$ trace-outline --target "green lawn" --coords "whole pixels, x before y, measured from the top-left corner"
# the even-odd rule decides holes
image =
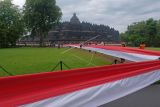
[[[15,75],[24,74],[36,73],[41,72],[47,72],[52,70],[59,61],[63,61],[66,64],[71,68],[80,68],[92,66],[98,66],[111,64],[111,62],[107,61],[107,56],[105,56],[103,55],[90,53],[87,51],[76,49],[69,50],[68,48],[63,48],[59,49],[55,48],[12,48],[8,49],[0,49],[0,65],[4,67],[7,71]],[[0,76],[6,76],[9,74],[5,73],[1,68],[0,70]],[[147,48],[145,49],[154,50],[160,50],[160,48]],[[57,66],[59,67],[55,70],[59,70],[61,66]],[[65,66],[63,69],[67,69]]]
[[[153,50],[160,51],[160,48],[159,48],[150,47],[145,49],[149,50]]]
[[[73,49],[68,51],[67,52],[68,48],[56,49],[58,48],[12,48],[10,49],[0,49],[0,65],[4,67],[7,71],[15,75],[23,74],[27,74],[41,72],[51,71],[59,61],[62,61],[70,67],[73,68],[79,68],[93,66],[107,65],[110,64],[105,57],[100,55],[101,56],[95,55],[97,54],[90,53],[87,51],[80,50],[78,49]],[[0,70],[0,76],[6,76],[9,74],[5,73],[1,68]],[[60,67],[59,66],[56,70],[60,69]],[[65,66],[64,69],[66,69]]]

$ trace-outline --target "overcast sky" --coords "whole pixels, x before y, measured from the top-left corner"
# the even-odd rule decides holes
[[[57,0],[57,4],[62,10],[63,14],[62,21],[69,21],[69,20],[74,12],[78,13],[77,14],[77,15],[81,21],[85,21],[98,24],[103,24],[108,25],[122,32],[126,31],[128,25],[138,21],[145,20],[149,18],[160,19],[160,0]],[[22,7],[25,1],[26,0],[13,0],[13,3],[21,6]]]

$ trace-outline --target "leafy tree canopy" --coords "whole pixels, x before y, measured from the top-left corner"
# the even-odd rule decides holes
[[[56,5],[56,1],[54,0],[26,0],[26,2],[24,8],[24,19],[27,27],[29,31],[33,37],[36,36],[40,36],[40,46],[43,46],[43,40],[44,38],[52,28],[53,27],[58,23],[60,19],[62,14],[60,8]]]
[[[23,35],[24,28],[23,24],[24,26],[22,19],[22,15],[20,10],[17,6],[12,4],[11,1],[12,0],[0,0],[0,47],[3,47],[14,46],[16,45],[16,41],[20,38],[19,37]]]
[[[131,44],[133,46],[137,46],[142,42],[146,42],[144,43],[148,46],[160,46],[160,20],[155,20],[151,18],[149,19],[148,20],[135,23],[131,24],[133,25],[128,26],[128,28],[126,32],[121,34],[121,36],[122,40],[126,42],[127,43]]]

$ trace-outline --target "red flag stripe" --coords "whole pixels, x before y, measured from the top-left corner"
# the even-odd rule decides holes
[[[1,83],[0,90],[0,106],[5,106],[5,107],[14,105],[15,106],[33,102],[45,99],[46,98],[57,96],[84,89],[91,87],[92,87],[106,83],[130,77],[149,72],[153,70],[155,70],[160,69],[160,61],[158,60],[156,61],[151,61],[134,63],[124,64],[109,66],[98,67],[90,68],[77,69],[73,70],[69,70],[61,72],[44,73],[38,74],[28,75],[18,76],[12,77],[0,78],[0,85]]]

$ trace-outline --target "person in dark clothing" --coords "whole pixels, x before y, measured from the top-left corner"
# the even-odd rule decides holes
[[[120,64],[121,63],[125,63],[125,59],[121,58]]]
[[[82,48],[82,46],[84,45],[80,44],[80,48]]]
[[[124,63],[125,61],[125,59],[121,58],[120,59],[121,61],[119,62]],[[126,47],[125,42],[124,44],[123,42],[122,47]]]

